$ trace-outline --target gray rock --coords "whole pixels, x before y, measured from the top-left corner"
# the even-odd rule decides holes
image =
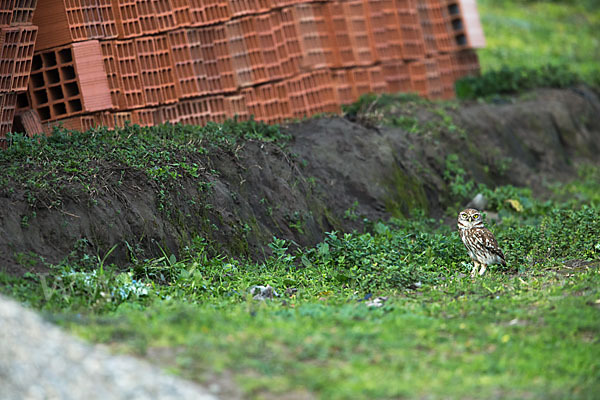
[[[384,297],[378,297],[371,300],[366,303],[366,306],[369,307],[382,307],[388,299],[388,297],[386,296]]]
[[[272,298],[281,296],[269,285],[265,286],[259,285],[255,285],[250,288],[251,294],[255,300],[259,300],[274,299]]]
[[[64,332],[14,301],[0,296],[0,400],[17,399],[83,399],[87,400],[102,399],[183,399],[216,400],[215,396],[194,383],[166,374],[158,368],[138,359],[128,356],[110,354],[105,348],[88,344]]]
[[[482,193],[478,193],[467,205],[467,208],[474,208],[480,211],[484,211],[487,206],[488,202],[484,195]]]

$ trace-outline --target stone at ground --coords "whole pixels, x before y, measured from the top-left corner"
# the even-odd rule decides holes
[[[253,295],[253,299],[258,300],[262,300],[273,299],[273,297],[279,297],[279,295],[274,289],[274,288],[269,285],[264,286],[262,285],[255,285],[250,288],[250,294]]]
[[[487,200],[483,194],[482,193],[478,193],[467,205],[466,207],[469,208],[474,208],[481,211],[486,209],[487,204]]]
[[[135,400],[159,399],[164,400],[216,400],[217,397],[195,384],[167,374],[145,362],[128,356],[113,355],[103,348],[87,344],[45,321],[36,314],[13,301],[0,296],[0,400],[28,399],[87,400]]]

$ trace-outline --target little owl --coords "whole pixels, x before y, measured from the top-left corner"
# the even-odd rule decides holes
[[[498,243],[491,231],[484,227],[481,214],[475,209],[469,208],[460,212],[458,218],[458,227],[460,236],[473,262],[472,276],[484,274],[488,265],[495,264],[501,264],[506,266],[505,258],[501,249],[499,248]]]

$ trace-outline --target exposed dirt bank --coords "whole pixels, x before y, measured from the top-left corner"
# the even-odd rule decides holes
[[[600,100],[586,87],[567,90],[542,90],[497,104],[469,103],[442,105],[423,102],[398,102],[385,110],[385,124],[377,124],[378,114],[366,115],[367,124],[339,117],[310,119],[284,128],[293,138],[285,150],[271,143],[249,141],[234,151],[214,151],[209,154],[187,154],[188,158],[203,166],[203,180],[211,183],[208,189],[199,188],[197,179],[183,178],[179,190],[171,196],[170,214],[160,210],[157,201],[161,188],[146,179],[143,172],[116,165],[102,165],[103,183],[96,191],[93,199],[62,193],[47,193],[46,204],[52,205],[52,196],[61,196],[60,207],[40,206],[33,210],[19,186],[0,193],[0,269],[12,273],[45,269],[44,262],[57,263],[75,250],[102,257],[112,246],[118,245],[106,262],[127,263],[132,257],[149,258],[171,253],[177,254],[195,235],[207,238],[215,250],[259,259],[270,250],[265,245],[274,236],[291,240],[300,245],[311,245],[320,241],[326,231],[359,229],[364,217],[373,220],[406,214],[416,206],[439,216],[451,200],[445,175],[447,155],[456,153],[459,162],[475,181],[490,185],[509,184],[543,190],[543,182],[561,180],[574,176],[576,165],[581,162],[600,163]]]

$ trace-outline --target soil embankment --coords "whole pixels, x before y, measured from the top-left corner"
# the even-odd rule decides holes
[[[373,125],[371,115],[364,116],[369,123],[354,122],[342,117],[309,119],[283,128],[293,137],[285,150],[267,142],[249,141],[234,152],[216,151],[207,155],[190,154],[188,158],[204,166],[210,190],[199,190],[197,181],[186,178],[171,200],[170,208],[178,212],[167,214],[158,208],[159,187],[146,180],[142,172],[111,165],[104,166],[105,182],[96,192],[94,201],[62,193],[60,207],[42,206],[32,210],[19,186],[0,194],[0,269],[18,274],[31,270],[43,270],[46,263],[56,263],[74,252],[102,256],[117,245],[106,262],[127,263],[132,257],[149,258],[178,252],[195,236],[205,237],[216,251],[258,258],[269,252],[267,245],[274,236],[294,241],[299,245],[312,245],[321,240],[325,231],[359,229],[364,218],[375,220],[408,213],[411,208],[423,208],[433,215],[440,215],[450,201],[446,161],[449,154],[456,154],[468,177],[491,186],[505,184],[543,189],[543,182],[567,179],[575,175],[577,163],[600,162],[600,101],[594,92],[584,87],[565,90],[540,90],[499,104],[473,103],[440,106],[425,102],[399,103],[386,109],[385,120],[393,123]],[[113,170],[119,170],[118,178],[110,178]]]

